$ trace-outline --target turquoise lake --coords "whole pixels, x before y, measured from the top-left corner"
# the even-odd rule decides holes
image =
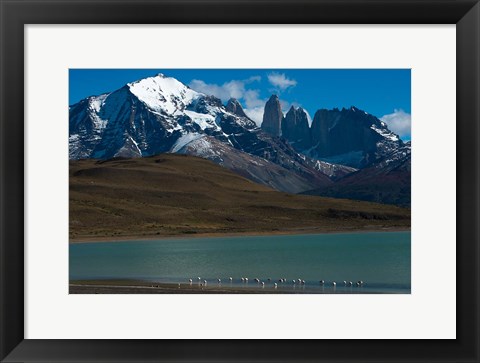
[[[279,289],[288,291],[301,288],[308,292],[367,293],[411,293],[411,232],[374,232],[363,233],[225,237],[207,238],[169,239],[141,241],[81,243],[70,244],[69,249],[70,280],[91,279],[129,279],[165,282],[186,283],[190,277],[197,283],[197,276],[207,280],[209,284],[216,284],[219,277],[224,285],[244,286],[240,278],[249,277],[248,287],[255,286],[254,277],[266,282],[267,289],[281,278],[286,278],[288,282],[279,284]],[[305,279],[305,285],[293,284],[292,279]],[[343,281],[353,281],[354,287],[344,286]],[[355,283],[361,279],[365,284],[361,287],[356,287]],[[325,285],[320,285],[319,280],[325,280]],[[230,283],[228,277],[233,277],[234,281]],[[334,280],[338,285],[333,289]]]

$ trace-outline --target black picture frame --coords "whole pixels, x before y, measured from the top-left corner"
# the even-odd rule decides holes
[[[479,362],[479,220],[480,30],[480,5],[478,0],[392,0],[298,0],[242,0],[223,1],[209,0],[99,0],[95,1],[85,0],[0,0],[1,28],[1,48],[0,131],[1,143],[0,174],[1,234],[0,238],[1,276],[0,309],[0,358],[2,362],[111,362],[169,361],[196,362],[285,362],[321,361],[344,362]],[[457,97],[456,141],[457,165],[456,171],[457,191],[457,339],[453,340],[237,340],[203,341],[155,340],[24,340],[24,88],[24,25],[29,24],[160,24],[205,24],[226,23],[251,24],[456,24]]]

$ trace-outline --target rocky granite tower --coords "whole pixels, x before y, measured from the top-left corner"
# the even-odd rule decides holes
[[[310,130],[307,115],[305,111],[301,108],[296,108],[292,106],[285,116],[284,120],[282,122],[282,137],[288,140],[293,147],[298,150],[303,150],[309,148],[311,143],[310,136]]]
[[[272,95],[268,101],[266,102],[264,111],[263,120],[261,127],[264,131],[272,135],[277,136],[281,136],[281,124],[283,119],[283,115],[279,99],[277,95]]]

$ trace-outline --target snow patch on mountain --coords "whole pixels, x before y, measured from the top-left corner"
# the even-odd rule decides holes
[[[115,157],[141,157],[142,153],[136,141],[129,135],[128,135],[125,140],[124,144],[114,156]]]
[[[343,165],[338,164],[334,164],[316,159],[315,163],[314,168],[319,171],[328,176],[334,179],[342,177],[346,175],[354,172],[358,170],[358,169],[351,167]]]
[[[193,111],[187,110],[183,112],[188,116],[198,125],[199,125],[202,130],[204,130],[208,128],[213,128],[217,130],[217,131],[221,131],[221,128],[217,125],[216,121],[216,117],[210,114],[204,114]]]
[[[379,128],[374,124],[372,124],[370,128],[376,132],[383,137],[391,141],[397,142],[399,139],[398,135],[395,134],[386,128]]]
[[[194,141],[198,139],[203,137],[204,135],[197,133],[188,133],[183,135],[177,140],[173,146],[170,151],[171,153],[175,153],[177,152],[185,146]]]

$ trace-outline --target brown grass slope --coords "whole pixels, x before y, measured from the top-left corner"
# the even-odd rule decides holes
[[[410,228],[410,210],[401,208],[373,203],[282,193],[252,182],[205,159],[185,155],[163,154],[154,157],[103,161],[83,160],[70,162],[70,237],[71,241],[84,240],[127,238],[137,238],[205,234],[327,232],[381,229],[386,228]]]

